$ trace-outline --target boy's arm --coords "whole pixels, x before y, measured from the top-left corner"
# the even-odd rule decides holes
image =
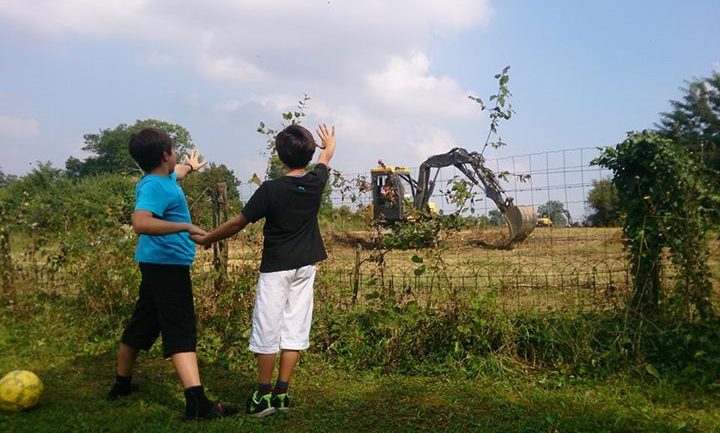
[[[188,174],[194,171],[197,171],[206,165],[207,165],[208,161],[199,162],[200,155],[198,153],[196,149],[193,149],[188,157],[187,155],[180,164],[176,164],[174,171],[176,175],[178,180],[182,179],[184,177]]]
[[[318,126],[317,133],[321,139],[322,144],[321,148],[323,149],[318,158],[317,163],[326,165],[327,167],[334,154],[336,141],[335,138],[335,129],[334,125],[331,130],[324,124]]]
[[[173,222],[160,219],[154,218],[152,212],[143,210],[137,210],[132,213],[131,220],[133,229],[137,234],[148,235],[162,235],[187,231],[191,235],[204,235],[208,233],[200,228],[190,223]]]
[[[195,243],[206,246],[221,240],[231,237],[243,229],[250,221],[241,213],[239,215],[227,221],[210,232],[204,235],[192,235],[191,233],[190,239],[194,241]]]

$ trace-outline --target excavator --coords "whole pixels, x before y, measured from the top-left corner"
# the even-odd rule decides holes
[[[453,148],[447,153],[431,156],[420,165],[418,179],[413,179],[408,167],[390,167],[379,161],[379,166],[371,170],[372,194],[372,215],[374,220],[389,223],[407,219],[405,207],[410,205],[416,209],[433,211],[434,206],[430,201],[440,169],[444,167],[454,166],[474,184],[482,188],[486,196],[493,201],[505,219],[509,232],[506,238],[499,246],[507,246],[525,240],[532,232],[538,223],[534,206],[518,206],[513,203],[513,198],[506,194],[493,171],[484,165],[485,159],[481,154],[460,148]],[[411,201],[406,199],[405,184],[409,186]],[[436,169],[434,175],[430,176],[432,169]]]

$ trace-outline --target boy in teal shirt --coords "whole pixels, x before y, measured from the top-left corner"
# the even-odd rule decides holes
[[[139,237],[135,258],[139,265],[142,276],[138,300],[133,314],[123,333],[119,349],[116,380],[107,397],[110,401],[138,390],[136,385],[131,383],[132,371],[139,350],[149,350],[159,335],[163,335],[163,355],[171,360],[183,387],[186,400],[184,420],[212,419],[229,415],[237,411],[220,403],[213,403],[207,398],[201,385],[196,355],[196,325],[190,271],[195,255],[195,244],[189,239],[190,234],[201,235],[207,233],[191,223],[190,214],[184,194],[177,181],[189,173],[202,167],[207,163],[199,163],[196,152],[192,152],[185,164],[176,164],[176,154],[171,138],[164,131],[154,128],[146,128],[130,136],[129,153],[146,174],[137,184],[135,195],[136,204],[132,217],[132,227]]]

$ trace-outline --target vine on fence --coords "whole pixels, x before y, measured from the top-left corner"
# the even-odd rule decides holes
[[[629,244],[631,270],[634,280],[634,291],[629,305],[632,310],[641,314],[657,312],[662,298],[661,276],[663,248],[668,248],[672,262],[678,268],[679,276],[676,280],[675,291],[667,297],[673,307],[672,312],[687,318],[691,317],[695,311],[704,319],[714,315],[710,297],[712,289],[711,276],[707,263],[709,252],[707,236],[711,223],[711,214],[717,203],[700,176],[699,168],[683,147],[648,130],[637,133],[629,133],[627,139],[613,148],[607,148],[593,163],[609,168],[614,172],[613,182],[619,194],[619,203],[625,217],[624,234]]]

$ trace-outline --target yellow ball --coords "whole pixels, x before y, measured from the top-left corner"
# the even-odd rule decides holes
[[[29,371],[19,370],[15,370],[5,375],[0,381],[0,410],[10,412],[15,412],[32,407],[38,402],[43,391],[43,385],[38,376]]]

